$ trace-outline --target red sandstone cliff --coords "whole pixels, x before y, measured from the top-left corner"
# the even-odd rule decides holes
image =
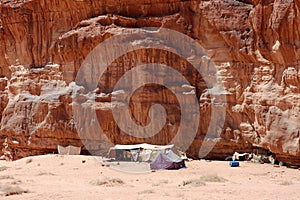
[[[221,137],[216,139],[218,143],[208,157],[220,158],[235,151],[250,151],[255,147],[261,147],[271,151],[284,161],[300,164],[300,46],[300,1],[269,0],[265,1],[251,0],[201,1],[159,0],[135,0],[117,1],[95,0],[63,0],[28,0],[18,1],[2,0],[0,6],[0,141],[3,146],[3,153],[10,154],[15,158],[56,151],[57,144],[83,145],[77,133],[72,111],[73,107],[72,95],[76,87],[74,80],[83,60],[96,45],[114,35],[130,28],[151,27],[162,27],[172,29],[188,35],[204,47],[215,63],[219,77],[227,92],[226,119]],[[96,110],[101,127],[112,142],[117,143],[147,142],[160,143],[169,142],[178,128],[178,119],[179,108],[175,96],[164,88],[157,86],[142,88],[132,99],[132,112],[140,123],[147,124],[147,113],[152,102],[157,102],[165,106],[169,114],[167,120],[173,127],[165,126],[157,136],[144,140],[130,137],[120,130],[113,119],[109,103],[113,86],[124,73],[136,62],[149,61],[149,57],[154,58],[151,62],[156,62],[172,66],[183,74],[190,83],[196,87],[198,97],[203,96],[206,86],[201,77],[183,60],[168,52],[158,51],[160,56],[149,50],[141,50],[129,53],[118,59],[108,69],[104,77],[100,82],[102,86],[97,92],[106,94],[96,99],[97,103]],[[210,104],[200,98],[201,121],[197,135],[189,150],[190,154],[197,155],[210,119],[209,115]],[[93,145],[102,143],[94,141]],[[81,113],[83,117],[89,114]]]

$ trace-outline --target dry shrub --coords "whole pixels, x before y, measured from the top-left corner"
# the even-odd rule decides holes
[[[161,180],[157,183],[153,183],[152,186],[158,186],[166,184],[170,183],[169,182],[168,180]]]
[[[91,181],[90,184],[95,185],[103,186],[107,186],[111,187],[113,186],[120,185],[124,184],[124,181],[118,178],[107,178],[107,177],[100,180],[101,179],[99,179]]]
[[[196,187],[201,186],[205,186],[206,184],[206,182],[218,182],[218,183],[222,182],[226,182],[228,180],[224,179],[226,178],[220,177],[217,175],[206,175],[199,178],[200,179],[195,179],[184,181],[183,182],[182,186],[190,185]]]
[[[284,181],[280,183],[280,185],[287,186],[294,184],[290,181]]]
[[[3,171],[7,170],[9,168],[6,166],[1,166],[0,168],[0,172]]]
[[[205,186],[206,184],[203,180],[199,179],[193,179],[191,180],[183,181],[183,184],[181,185],[185,186],[190,185],[194,187]]]
[[[224,178],[214,174],[212,175],[206,175],[201,177],[200,179],[205,182],[224,182],[228,181]]]
[[[0,175],[0,180],[7,179],[13,179],[15,178],[9,175],[2,175],[1,177]]]
[[[21,188],[18,186],[1,185],[0,185],[0,195],[5,196],[16,195],[24,193],[28,193],[28,190],[25,190]]]
[[[56,175],[50,172],[39,172],[41,173],[37,174],[37,176],[45,176],[43,175],[50,176],[54,176]]]
[[[152,190],[147,189],[149,190],[144,190],[140,192],[137,193],[139,194],[153,194],[155,192]]]

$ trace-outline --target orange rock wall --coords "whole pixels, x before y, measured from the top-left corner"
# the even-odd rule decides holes
[[[300,2],[296,0],[283,1],[279,0],[260,1],[256,0],[194,1],[166,0],[133,0],[117,1],[99,0],[79,1],[63,0],[29,0],[17,1],[3,0],[0,5],[0,141],[3,146],[3,154],[18,158],[30,155],[55,152],[58,144],[83,145],[77,133],[72,111],[72,94],[74,90],[74,80],[83,60],[96,45],[108,38],[129,28],[152,27],[164,27],[184,33],[202,45],[215,63],[219,77],[227,92],[226,119],[221,136],[215,139],[218,143],[208,157],[215,158],[222,158],[235,151],[251,151],[255,148],[262,147],[276,154],[279,159],[292,163],[300,164],[299,134],[300,126]],[[179,108],[175,96],[164,88],[157,86],[141,88],[132,99],[132,112],[138,122],[147,125],[147,113],[152,101],[158,102],[165,106],[168,113],[167,121],[172,124],[172,128],[165,126],[158,136],[144,140],[130,137],[117,127],[110,112],[110,99],[113,86],[132,65],[139,61],[147,61],[163,63],[172,66],[185,76],[190,83],[196,87],[196,94],[200,99],[201,116],[203,120],[200,124],[198,133],[188,152],[192,155],[197,155],[209,122],[210,105],[202,99],[206,86],[201,77],[186,61],[167,52],[156,52],[141,50],[126,54],[114,62],[118,67],[112,64],[103,78],[99,82],[103,87],[96,91],[107,95],[97,98],[97,115],[102,128],[113,143],[135,143],[140,142],[167,143],[177,133]],[[82,113],[83,117],[89,113]]]

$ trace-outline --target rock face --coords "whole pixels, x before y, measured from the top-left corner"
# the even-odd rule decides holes
[[[166,123],[158,134],[148,138],[134,137],[129,135],[119,127],[114,118],[111,104],[114,86],[123,75],[139,63],[158,63],[173,67],[189,81],[193,88],[180,88],[186,93],[194,91],[199,101],[201,117],[197,134],[187,152],[197,157],[211,118],[211,98],[207,92],[209,88],[201,76],[190,63],[174,53],[158,49],[142,49],[129,52],[116,59],[107,69],[99,80],[98,87],[94,92],[96,103],[90,103],[87,92],[80,98],[73,98],[77,92],[84,89],[74,82],[83,61],[96,46],[114,35],[122,34],[129,30],[145,27],[158,27],[172,29],[187,35],[202,46],[216,68],[217,81],[224,86],[226,101],[219,104],[226,108],[226,116],[221,135],[216,135],[211,139],[218,142],[207,157],[212,158],[222,158],[236,151],[252,151],[258,147],[271,151],[282,161],[300,165],[300,12],[300,2],[275,0],[261,1],[256,0],[196,1],[166,0],[130,0],[122,1],[90,0],[63,0],[26,0],[20,1],[2,0],[0,6],[0,141],[3,145],[2,154],[9,158],[17,159],[24,156],[54,152],[58,144],[63,145],[73,144],[77,146],[90,145],[89,150],[102,152],[107,149],[108,143],[134,143],[145,142],[165,144],[170,142],[180,127],[180,108],[177,97],[167,88],[160,85],[148,84],[138,89],[130,99],[131,114],[137,124],[144,126],[150,123],[149,109],[153,103],[161,104],[167,111]],[[89,115],[95,107],[97,119],[105,135],[99,137],[92,134],[98,131],[93,129],[93,120]],[[79,106],[85,106],[84,110],[77,114],[86,119],[81,126],[74,116],[74,109]],[[80,139],[78,131],[79,126],[91,128],[91,135],[84,135],[84,141]],[[125,107],[120,101],[116,106],[121,110]],[[138,38],[139,43],[145,42],[148,38]],[[177,41],[180,46],[183,41]],[[159,79],[167,76],[163,74]]]

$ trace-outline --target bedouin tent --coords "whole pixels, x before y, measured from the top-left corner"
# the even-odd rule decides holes
[[[177,169],[184,168],[185,166],[184,160],[183,160],[171,150],[170,150],[166,153],[159,153],[155,160],[153,160],[150,164],[151,171],[152,170],[169,169]]]
[[[123,161],[132,161],[149,162],[153,161],[157,156],[160,153],[164,153],[174,147],[174,145],[173,144],[169,145],[155,145],[143,143],[144,144],[126,145],[114,145],[116,146],[110,148],[108,155],[108,157],[113,158],[114,156],[116,160]]]

